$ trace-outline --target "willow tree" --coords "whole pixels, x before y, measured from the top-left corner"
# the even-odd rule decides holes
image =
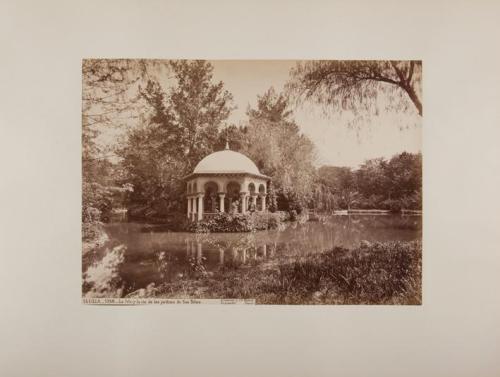
[[[285,95],[276,93],[272,87],[257,99],[257,107],[247,109],[248,122],[242,134],[243,145],[242,152],[249,156],[257,165],[261,172],[272,177],[273,188],[269,191],[276,194],[278,209],[289,210],[295,209],[299,211],[306,206],[313,194],[315,150],[314,145],[309,138],[300,132],[300,128],[293,119],[293,115],[289,105],[288,99]],[[270,208],[272,208],[273,199],[271,195],[270,200]]]
[[[159,70],[169,69],[165,62],[156,60],[110,59],[84,59],[82,63],[82,125],[83,159],[84,165],[106,157],[107,151],[95,142],[99,136],[108,130],[129,124],[134,119],[138,119],[143,110],[139,89],[139,85],[146,82],[152,74]]]
[[[422,61],[350,61],[320,60],[302,62],[298,63],[291,71],[287,89],[299,102],[310,101],[329,107],[334,110],[351,110],[357,115],[367,112],[378,113],[381,102],[386,109],[409,111],[413,107],[420,117],[423,113],[421,87]],[[386,99],[379,99],[382,94]]]

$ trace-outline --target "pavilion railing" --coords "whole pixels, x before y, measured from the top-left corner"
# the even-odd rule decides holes
[[[203,218],[205,219],[209,219],[214,218],[217,213],[215,212],[204,212],[203,214]]]

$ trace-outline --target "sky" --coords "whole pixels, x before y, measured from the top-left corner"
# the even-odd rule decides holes
[[[384,113],[370,119],[357,130],[350,128],[348,120],[353,115],[347,111],[326,115],[320,107],[310,104],[306,104],[293,109],[295,119],[304,134],[308,136],[314,143],[317,149],[317,165],[329,165],[357,167],[368,159],[382,157],[389,158],[402,151],[413,152],[421,152],[421,120],[418,115]],[[272,85],[277,92],[281,92],[289,76],[289,71],[297,62],[288,60],[266,60],[233,61],[210,61],[214,67],[214,81],[223,81],[227,90],[232,93],[236,107],[230,117],[229,121],[238,124],[247,119],[245,113],[248,105],[254,107],[257,102],[257,96],[263,94]]]
[[[368,159],[383,157],[389,158],[403,151],[415,153],[421,151],[421,118],[415,114],[380,113],[377,117],[372,117],[356,129],[349,128],[349,120],[354,116],[348,111],[331,112],[327,117],[323,109],[316,105],[307,104],[292,107],[294,119],[303,133],[311,139],[316,147],[316,165],[346,166],[355,168]],[[229,122],[238,125],[247,120],[246,111],[249,105],[255,108],[258,95],[262,95],[272,86],[278,93],[282,91],[289,77],[289,70],[296,65],[296,61],[286,60],[220,60],[211,62],[214,68],[213,82],[223,81],[225,87],[233,96],[233,101],[236,108],[230,115]],[[127,128],[137,126],[137,120],[125,120],[117,122],[118,127],[103,129],[97,141],[104,146],[114,145],[125,136]],[[161,70],[154,74],[166,91],[173,82],[167,70]],[[127,126],[121,127],[121,122]],[[133,87],[132,92],[138,89]]]

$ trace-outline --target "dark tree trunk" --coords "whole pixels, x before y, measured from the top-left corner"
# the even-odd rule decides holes
[[[422,104],[415,91],[410,85],[403,87],[404,89],[408,94],[410,98],[416,107],[420,116],[424,115],[423,114]]]

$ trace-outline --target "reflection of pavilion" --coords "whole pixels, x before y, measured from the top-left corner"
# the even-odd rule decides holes
[[[266,243],[259,245],[254,244],[250,246],[248,245],[218,245],[219,255],[219,264],[224,264],[227,258],[233,262],[237,261],[244,264],[249,260],[255,260],[259,258],[267,259],[267,257],[272,257],[272,250],[268,254],[268,247]],[[203,244],[200,240],[196,241],[187,239],[186,242],[186,249],[187,257],[190,258],[196,259],[197,263],[203,264]]]
[[[193,221],[202,219],[219,212],[230,212],[245,213],[249,211],[266,211],[267,184],[271,178],[261,174],[252,160],[240,153],[230,150],[227,144],[225,150],[212,153],[201,160],[194,169],[193,173],[185,177],[187,184],[187,217]]]

